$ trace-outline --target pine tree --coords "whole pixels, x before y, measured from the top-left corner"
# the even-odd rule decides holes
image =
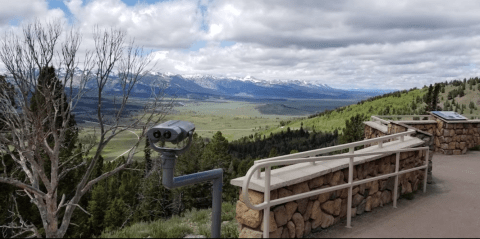
[[[343,130],[343,134],[341,135],[339,140],[340,144],[342,144],[359,141],[364,139],[364,127],[363,122],[367,120],[368,119],[365,115],[361,114],[355,114],[357,115],[353,116],[345,121],[345,127]]]
[[[87,210],[91,215],[88,220],[90,227],[90,235],[96,235],[100,234],[103,229],[107,226],[104,221],[105,215],[106,210],[108,206],[108,199],[105,187],[104,188],[103,183],[99,183],[93,188],[92,193],[92,199],[89,201]]]

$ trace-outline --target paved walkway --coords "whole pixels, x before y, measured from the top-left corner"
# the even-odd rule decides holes
[[[330,228],[308,235],[309,238],[333,238],[354,237],[358,238],[369,237],[383,238],[396,237],[470,237],[480,238],[480,151],[471,151],[459,156],[435,154],[433,158],[433,184],[427,184],[427,192],[419,191],[415,194],[415,200],[401,199],[397,201],[397,209],[394,209],[391,203],[381,208],[376,208],[371,212],[367,212],[352,219],[352,229],[345,228],[346,222],[345,220]]]

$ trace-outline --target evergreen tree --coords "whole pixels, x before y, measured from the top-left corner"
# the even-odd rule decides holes
[[[224,137],[220,131],[217,132],[213,137],[212,141],[206,145],[202,158],[200,167],[202,171],[208,170],[216,168],[222,168],[226,169],[229,165],[231,157],[228,153],[228,140]]]
[[[369,119],[365,115],[361,114],[356,114],[356,115],[351,117],[351,118],[346,120],[345,123],[346,127],[343,130],[343,132],[339,140],[340,144],[342,144],[359,141],[364,139],[364,127],[363,122]]]
[[[107,196],[106,190],[102,183],[99,183],[93,188],[92,193],[92,199],[89,201],[87,210],[91,215],[88,220],[90,227],[90,235],[97,235],[101,233],[103,229],[107,226],[104,221],[105,213],[109,203],[108,204],[109,199]]]

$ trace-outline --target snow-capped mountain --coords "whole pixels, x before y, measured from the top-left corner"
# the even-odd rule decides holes
[[[209,75],[182,75],[150,71],[136,84],[133,90],[133,94],[138,97],[142,97],[146,98],[151,96],[152,86],[161,86],[166,87],[165,92],[170,95],[175,95],[183,97],[203,98],[214,97],[256,99],[263,99],[267,98],[272,99],[299,98],[312,99],[362,99],[390,92],[393,90],[345,90],[333,88],[324,83],[316,82],[310,82],[299,80],[273,80],[269,81],[255,78],[255,77],[248,75],[244,77],[225,77]],[[122,92],[122,88],[120,80],[114,73],[109,81],[105,86],[105,91],[111,94],[118,94]],[[75,69],[73,86],[78,87],[82,73],[79,69]],[[93,89],[97,89],[96,80],[91,80],[86,84],[86,88]],[[62,76],[66,73],[60,68],[57,75]]]

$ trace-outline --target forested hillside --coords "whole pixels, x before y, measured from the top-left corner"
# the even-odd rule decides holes
[[[436,110],[442,110],[455,111],[469,118],[476,118],[480,117],[480,110],[478,110],[480,103],[480,79],[477,77],[468,79],[447,81],[442,83],[437,83],[429,86],[425,86],[421,89],[413,89],[394,92],[374,97],[361,101],[356,104],[338,108],[334,110],[329,110],[304,118],[292,121],[282,122],[276,127],[270,127],[269,129],[259,133],[261,136],[284,131],[289,127],[292,129],[299,129],[303,124],[303,129],[310,131],[314,129],[318,131],[332,132],[335,130],[340,130],[345,127],[345,120],[350,118],[358,114],[362,114],[368,118],[373,115],[417,115],[426,114],[427,111],[433,110],[433,104],[437,106]],[[435,97],[435,88],[438,89]]]

